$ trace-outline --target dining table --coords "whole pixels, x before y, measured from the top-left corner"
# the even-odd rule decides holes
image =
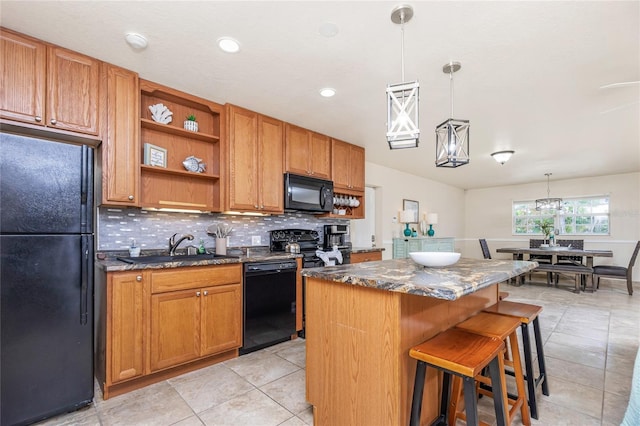
[[[560,246],[552,246],[550,247],[533,248],[519,247],[509,247],[496,249],[496,253],[511,253],[513,257],[513,260],[524,260],[524,255],[537,255],[552,256],[552,265],[557,263],[558,256],[573,256],[586,258],[586,268],[593,268],[593,261],[594,257],[613,257],[613,253],[612,250],[593,249],[582,249]],[[524,284],[524,274],[520,276],[520,283]]]

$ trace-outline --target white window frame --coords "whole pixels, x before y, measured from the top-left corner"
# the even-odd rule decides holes
[[[559,231],[559,235],[592,236],[609,236],[611,231],[610,210],[610,195],[597,195],[595,196],[573,197],[563,198],[563,210],[535,211],[535,200],[512,201],[512,235],[542,235],[539,225],[539,221],[547,218],[553,220],[554,228]],[[569,218],[570,223],[566,223]]]

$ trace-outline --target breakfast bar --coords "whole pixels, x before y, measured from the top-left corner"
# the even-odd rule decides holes
[[[527,272],[537,266],[536,261],[480,260],[463,258],[453,265],[440,268],[423,267],[408,259],[398,259],[302,270],[306,285],[306,342],[307,348],[306,389],[307,399],[313,406],[315,425],[408,425],[415,366],[408,353],[410,348],[463,321],[498,300],[498,283]],[[432,369],[426,379],[421,424],[428,424],[438,416],[439,375]]]

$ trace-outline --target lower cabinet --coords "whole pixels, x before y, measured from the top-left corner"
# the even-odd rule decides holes
[[[358,263],[372,261],[377,261],[382,260],[382,251],[373,251],[371,252],[351,253],[351,257],[350,259],[351,263]]]
[[[242,310],[242,290],[241,283],[157,294],[152,295],[151,312],[151,372],[177,365],[194,359],[242,346],[241,314]]]
[[[96,338],[95,371],[105,399],[198,368],[238,356],[238,350],[242,344],[242,264],[237,264],[114,272],[96,271]]]
[[[408,258],[410,252],[427,251],[453,252],[455,248],[454,243],[454,238],[415,237],[409,237],[405,238],[393,238],[393,258]]]

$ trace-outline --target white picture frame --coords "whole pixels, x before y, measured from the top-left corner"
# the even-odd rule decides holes
[[[147,165],[160,167],[167,168],[167,150],[163,148],[149,143],[144,143],[144,164]]]

